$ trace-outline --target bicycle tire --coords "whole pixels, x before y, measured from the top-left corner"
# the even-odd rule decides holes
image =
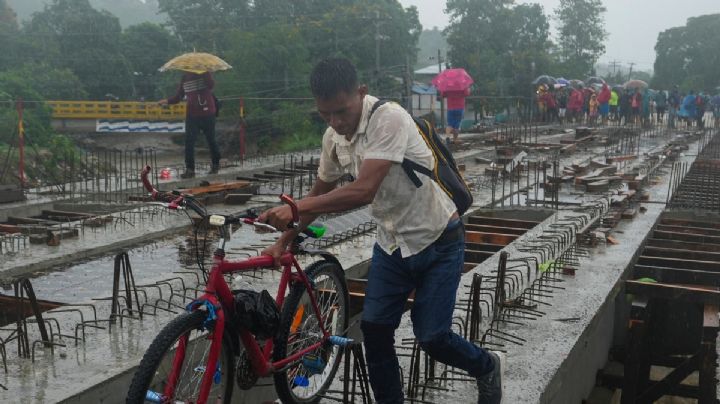
[[[146,401],[146,394],[154,380],[162,382],[164,378],[157,379],[157,374],[164,358],[169,354],[170,363],[172,363],[174,345],[179,341],[181,337],[194,331],[200,330],[207,316],[205,311],[197,310],[189,313],[184,313],[174,319],[164,327],[153,341],[143,357],[135,373],[127,395],[126,404],[139,404],[153,401]],[[222,391],[223,403],[230,404],[235,381],[234,374],[235,367],[232,349],[226,337],[223,341],[220,355],[218,359],[221,363],[222,375],[221,384],[220,389],[212,389],[207,402],[216,402],[211,400],[218,391]],[[188,387],[194,383],[199,391],[199,380],[203,378],[196,373],[204,374],[204,370],[198,370],[201,365],[193,369],[190,381],[183,384],[185,372],[181,371],[181,377],[178,381],[178,386]],[[187,352],[182,369],[188,369],[184,366],[194,358],[195,348]],[[193,338],[190,343],[194,346],[200,345],[203,341],[197,338]],[[208,343],[208,349],[203,355],[202,362],[193,362],[205,364],[210,344]],[[190,397],[195,400],[198,390]],[[176,396],[169,401],[175,402]],[[184,401],[188,401],[182,397]]]
[[[301,360],[283,371],[274,374],[277,395],[284,404],[307,403],[317,403],[330,386],[342,359],[342,349],[337,346],[320,347],[316,353],[319,357],[326,358],[322,373],[309,375]],[[331,285],[334,291],[323,296],[317,296],[318,305],[323,313],[326,309],[335,311],[333,316],[327,316],[326,321],[330,321],[328,332],[332,335],[344,335],[347,329],[349,318],[349,298],[344,273],[339,263],[325,260],[313,263],[306,270],[306,274],[316,285],[316,290],[328,290]],[[309,330],[306,326],[312,327],[315,316],[306,293],[306,288],[301,284],[295,284],[284,302],[281,314],[280,328],[274,340],[273,360],[277,361],[287,357],[289,342],[291,338]],[[308,382],[308,387],[315,384],[316,390],[312,392],[301,390],[305,387],[296,384],[296,377],[305,377]],[[319,324],[315,320],[314,340],[310,340],[305,346],[309,346],[318,340]],[[333,296],[337,297],[337,310],[334,310]],[[295,352],[304,346],[291,348],[290,352]],[[297,331],[302,322],[301,332]],[[309,310],[304,309],[307,302]],[[305,375],[300,375],[303,371]]]

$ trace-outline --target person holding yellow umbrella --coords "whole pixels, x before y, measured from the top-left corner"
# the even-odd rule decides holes
[[[211,155],[211,168],[208,174],[215,174],[219,172],[220,153],[215,137],[215,121],[218,108],[213,92],[214,80],[211,71],[228,70],[231,66],[216,56],[206,53],[192,52],[174,58],[161,67],[159,71],[179,70],[184,72],[175,95],[158,101],[158,105],[178,104],[184,97],[186,102],[185,140],[185,171],[180,178],[193,178],[195,174],[195,168],[194,147],[199,131],[204,133]]]

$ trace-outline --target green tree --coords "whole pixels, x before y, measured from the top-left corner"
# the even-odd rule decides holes
[[[604,26],[604,14],[606,10],[601,0],[560,0],[560,3],[554,14],[559,22],[559,38],[560,54],[562,58],[561,73],[567,77],[581,78],[590,75],[597,60],[606,52],[604,42],[607,36]]]
[[[159,0],[159,10],[169,16],[169,25],[181,41],[185,48],[217,52],[223,49],[225,44],[221,42],[222,37],[230,30],[238,29],[242,30],[246,29],[249,23],[250,2],[246,0],[190,0],[186,1],[168,0]]]
[[[133,98],[140,98],[151,100],[162,97],[170,75],[161,73],[157,70],[167,61],[181,52],[181,46],[177,38],[161,26],[153,23],[143,23],[129,27],[122,32],[120,43],[121,54],[129,61],[132,74],[132,80]],[[173,77],[173,85],[177,84]]]
[[[717,68],[720,64],[720,43],[717,39],[720,35],[720,14],[714,14],[690,18],[684,26],[669,29],[659,34],[655,49],[657,54],[654,66],[655,75],[652,84],[657,87],[669,88],[674,85],[680,85],[685,90],[700,90],[711,91],[720,85],[720,76]]]
[[[475,93],[486,95],[523,95],[527,91],[533,75],[550,70],[551,60],[547,53],[551,46],[549,39],[549,24],[542,8],[537,5],[514,5],[513,0],[448,0],[447,11],[451,17],[451,22],[446,31],[450,48],[448,57],[453,67],[464,67],[476,81]]]
[[[81,77],[90,97],[97,99],[104,99],[109,96],[122,97],[131,95],[132,87],[127,85],[131,80],[131,67],[127,60],[120,52],[120,39],[121,29],[118,19],[107,12],[94,10],[87,0],[53,0],[42,12],[36,13],[26,27],[27,35],[42,41],[50,46],[56,46],[59,54],[48,59],[54,66],[67,68],[73,71],[77,77]]]
[[[0,41],[3,45],[3,52],[0,52],[0,69],[5,69],[13,65],[16,61],[12,59],[17,53],[19,29],[16,15],[12,8],[7,4],[6,0],[0,0]]]
[[[24,116],[24,124],[30,143],[43,144],[52,136],[50,109],[43,103],[44,99],[40,88],[35,87],[34,79],[20,71],[8,71],[0,73],[0,143],[14,144],[17,136],[17,113],[15,109],[15,102],[19,99],[27,100]]]

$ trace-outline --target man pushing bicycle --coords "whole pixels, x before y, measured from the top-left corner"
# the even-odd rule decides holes
[[[378,404],[403,402],[402,380],[394,347],[394,334],[400,322],[408,295],[415,289],[415,297],[411,315],[414,333],[421,347],[437,361],[465,370],[478,381],[478,403],[501,403],[502,358],[499,353],[484,350],[451,331],[455,300],[464,261],[464,227],[455,204],[438,183],[426,175],[412,177],[404,167],[409,160],[421,172],[430,172],[436,164],[436,157],[410,115],[396,103],[382,103],[368,94],[367,86],[359,84],[355,67],[347,59],[326,59],[316,65],[311,75],[310,84],[319,114],[330,125],[323,137],[317,181],[306,198],[296,201],[302,222],[300,228],[286,231],[265,253],[279,258],[301,229],[322,214],[347,211],[369,204],[378,229],[377,241],[374,247],[361,323],[371,386]],[[289,206],[280,206],[264,212],[258,219],[279,228],[286,228],[293,218]],[[337,182],[345,174],[351,174],[356,180],[339,187]]]

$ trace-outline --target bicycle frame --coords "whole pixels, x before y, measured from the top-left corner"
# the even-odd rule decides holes
[[[223,275],[238,272],[273,268],[275,264],[273,256],[263,255],[239,261],[225,261],[224,240],[221,247],[216,251],[204,294],[189,304],[188,310],[195,310],[202,305],[208,307],[208,317],[214,321],[211,346],[199,393],[198,404],[206,404],[216,371],[225,329],[226,313],[234,314],[234,297]],[[327,342],[330,336],[324,325],[324,320],[320,312],[315,295],[311,293],[313,286],[305,273],[300,266],[292,252],[286,251],[281,257],[282,274],[275,302],[281,308],[289,285],[300,281],[309,293],[313,310],[319,320],[319,325],[323,335],[320,341],[277,362],[270,362],[274,342],[270,338],[261,349],[252,333],[241,328],[239,334],[241,341],[245,348],[254,370],[258,376],[264,377],[281,370]],[[185,359],[188,337],[184,335],[179,341],[165,388],[163,393],[165,397],[173,397],[179,378],[179,371]],[[142,184],[154,200],[162,200],[169,202],[168,209],[178,209],[185,201],[186,195],[179,193],[163,194],[153,187],[148,178],[151,167],[146,165],[140,174]],[[280,199],[291,207],[293,212],[292,226],[297,227],[299,220],[297,207],[291,197],[281,194]],[[193,209],[202,217],[206,213]],[[212,318],[213,311],[216,318]]]
[[[216,254],[204,294],[192,302],[191,307],[199,307],[198,303],[211,304],[215,309],[217,318],[214,322],[213,337],[205,373],[201,384],[199,404],[205,403],[209,394],[215,372],[211,369],[216,369],[223,338],[227,313],[234,314],[234,297],[223,276],[224,274],[270,268],[274,268],[274,260],[272,256],[263,255],[240,261],[226,261],[223,257]],[[323,333],[322,340],[277,362],[270,362],[274,341],[268,340],[262,349],[249,330],[241,329],[239,333],[240,339],[246,350],[254,370],[260,377],[264,377],[282,369],[301,358],[306,354],[325,344],[330,336],[324,325],[315,295],[309,293],[315,315],[320,319],[319,324]],[[282,274],[275,301],[279,307],[282,307],[289,284],[301,282],[308,291],[313,291],[313,286],[292,253],[286,251],[281,258]],[[164,392],[165,397],[172,397],[179,377],[178,372],[184,360],[187,338],[185,337],[180,340]]]

